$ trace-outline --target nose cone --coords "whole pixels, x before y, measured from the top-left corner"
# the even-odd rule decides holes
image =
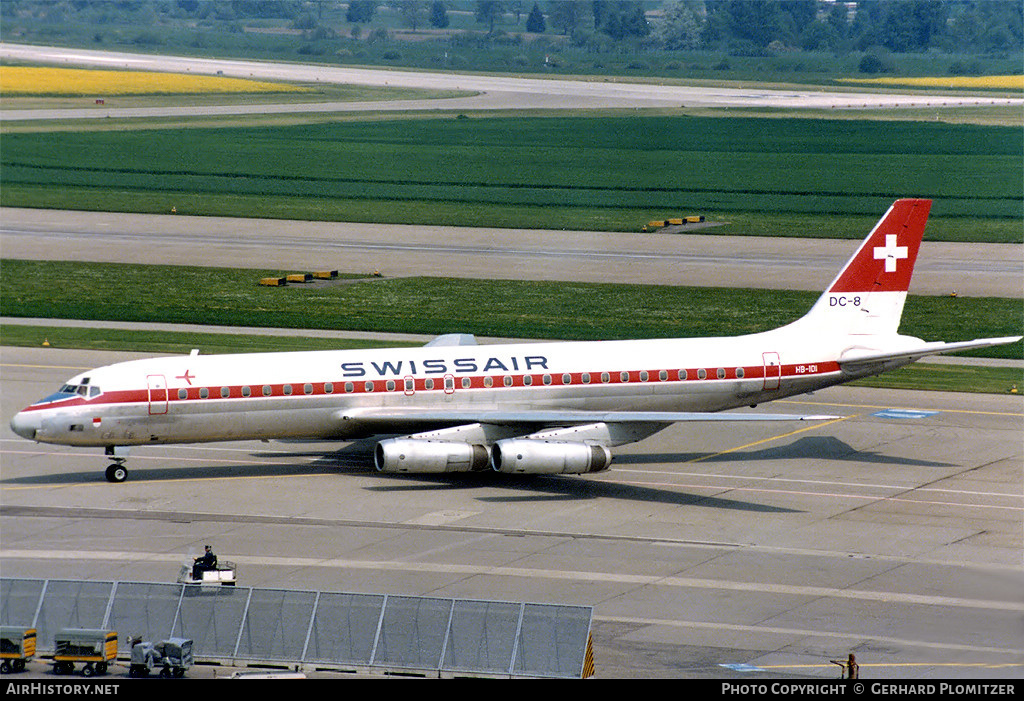
[[[41,423],[40,418],[37,413],[22,411],[15,415],[10,422],[11,429],[17,435],[30,440],[35,440],[36,433],[41,427]]]

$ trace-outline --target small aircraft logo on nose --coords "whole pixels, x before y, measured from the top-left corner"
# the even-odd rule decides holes
[[[192,379],[195,377],[190,374],[189,370],[186,370],[184,374],[180,376],[176,376],[176,379],[182,379],[186,381],[191,387],[192,383]]]
[[[905,246],[897,246],[897,236],[894,234],[887,234],[885,246],[878,246],[873,249],[874,255],[874,259],[878,260],[885,259],[885,272],[889,273],[896,272],[898,259],[903,259],[908,258],[908,248]]]

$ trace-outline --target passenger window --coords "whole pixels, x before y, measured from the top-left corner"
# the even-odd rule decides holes
[[[230,395],[230,389],[227,387],[221,387],[220,392],[221,397],[224,398],[228,398]]]
[[[306,383],[303,388],[304,394],[309,395],[313,393],[313,388],[312,384],[308,383]]]
[[[740,368],[736,368],[735,375],[736,373],[736,377],[741,379],[745,376],[745,372],[743,368],[741,366]]]
[[[187,398],[187,390],[183,388],[178,390],[178,399],[183,400]]]

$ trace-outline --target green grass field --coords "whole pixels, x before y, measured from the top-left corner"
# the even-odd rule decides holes
[[[772,329],[799,318],[813,305],[818,293],[797,291],[433,278],[381,279],[363,283],[275,288],[258,286],[259,279],[281,271],[94,263],[3,260],[0,278],[0,312],[3,316],[187,323],[260,327],[321,328],[430,334],[460,332],[499,337],[579,340],[739,335]],[[1022,326],[1021,299],[914,296],[906,304],[901,332],[930,340],[951,341],[1020,334]],[[1022,358],[1024,347],[1021,343],[974,352],[985,357]]]
[[[117,211],[168,212],[209,215],[545,228],[636,230],[649,220],[697,213],[731,223],[715,233],[859,238],[896,197],[921,196],[935,199],[928,239],[1024,242],[1021,160],[1024,138],[1019,128],[922,122],[645,116],[575,117],[434,119],[344,122],[282,126],[4,134],[1,205]]]

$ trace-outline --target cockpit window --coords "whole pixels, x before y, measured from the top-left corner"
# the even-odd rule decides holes
[[[54,395],[54,398],[59,398],[59,395],[79,395],[86,398],[92,398],[98,396],[101,392],[101,388],[84,384],[77,385],[71,384],[65,384],[60,389],[57,395]]]

